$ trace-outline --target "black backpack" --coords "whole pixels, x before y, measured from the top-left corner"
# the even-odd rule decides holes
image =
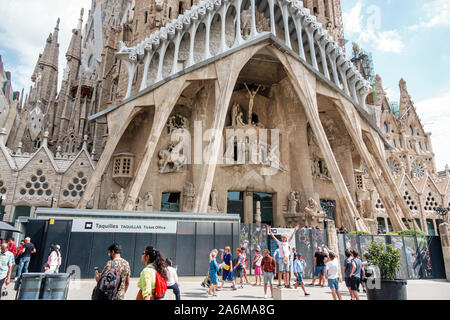
[[[98,281],[97,285],[94,289],[92,296],[92,300],[117,300],[118,289],[119,289],[121,282],[121,277],[115,268],[114,260],[112,262],[112,266],[102,278]]]

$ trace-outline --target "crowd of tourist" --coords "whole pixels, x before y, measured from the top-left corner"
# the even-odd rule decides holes
[[[278,288],[285,288],[299,290],[306,296],[310,296],[304,282],[304,275],[307,265],[301,253],[290,247],[290,243],[300,227],[296,226],[291,235],[282,234],[280,240],[273,235],[271,227],[267,226],[268,235],[275,241],[277,247],[272,256],[270,251],[266,249],[262,251],[260,247],[255,248],[256,253],[251,262],[255,276],[254,286],[263,286],[265,299],[274,296],[274,280],[278,278]],[[152,246],[148,246],[142,251],[141,258],[143,266],[137,285],[139,290],[136,300],[159,300],[164,298],[167,290],[172,290],[177,300],[181,300],[181,294],[177,271],[170,259],[165,257],[161,252]],[[223,290],[225,282],[231,282],[233,291],[244,288],[244,284],[250,284],[247,271],[248,261],[245,247],[237,248],[234,257],[229,245],[222,250],[213,249],[209,255],[209,266],[207,276],[202,284],[206,289],[206,295],[216,297],[219,291]],[[113,244],[107,250],[109,259],[100,273],[96,267],[95,274],[95,279],[97,283],[92,294],[92,300],[123,300],[130,285],[130,265],[121,255],[121,245]],[[9,285],[14,266],[18,265],[17,280],[23,273],[27,273],[31,255],[36,253],[36,249],[30,238],[25,238],[17,249],[13,238],[1,245],[0,264],[0,291],[3,284]],[[309,286],[314,286],[318,279],[317,286],[324,287],[326,279],[334,300],[341,300],[342,296],[339,290],[339,258],[337,254],[324,245],[315,250],[313,266],[314,276]],[[367,264],[367,259],[361,260],[358,252],[354,250],[346,250],[343,269],[345,284],[352,300],[359,300],[359,289],[362,284],[365,292],[365,281],[370,274]],[[45,273],[58,273],[61,262],[60,245],[51,245],[50,253],[44,267]],[[218,262],[219,256],[222,263]]]

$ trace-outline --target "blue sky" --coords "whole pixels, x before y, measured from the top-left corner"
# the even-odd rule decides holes
[[[383,78],[383,85],[391,101],[399,101],[399,89],[398,85],[400,78],[404,78],[407,83],[408,89],[427,132],[432,132],[433,149],[436,155],[437,170],[442,170],[450,160],[449,144],[450,140],[450,0],[342,0],[345,36],[349,41],[347,45],[347,53],[351,56],[352,48],[352,42],[356,42],[363,48],[372,53],[374,62],[375,72]]]
[[[342,0],[345,35],[349,41],[347,51],[350,57],[352,41],[358,42],[360,46],[373,54],[376,73],[382,76],[385,89],[391,101],[399,101],[398,83],[402,76],[407,82],[408,88],[426,130],[433,133],[432,140],[438,169],[442,170],[446,163],[450,163],[450,110],[450,0]],[[0,0],[0,51],[7,70],[11,71],[14,91],[31,86],[30,78],[39,54],[43,49],[46,39],[55,26],[57,18],[61,17],[60,34],[60,76],[65,65],[65,54],[70,40],[72,28],[76,27],[81,7],[85,8],[86,13],[90,8],[91,0]]]

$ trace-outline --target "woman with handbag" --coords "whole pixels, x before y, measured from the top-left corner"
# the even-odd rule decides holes
[[[223,273],[221,286],[217,289],[218,291],[222,290],[224,285],[225,281],[231,281],[233,286],[233,291],[237,290],[233,275],[233,263],[232,261],[233,257],[231,253],[231,249],[228,245],[223,252],[222,250],[222,260],[223,260],[225,264],[223,269]]]
[[[167,272],[167,264],[166,259],[162,253],[161,253],[152,246],[148,246],[141,255],[141,260],[146,266],[142,271],[139,279],[137,285],[139,289],[136,300],[159,300],[162,298],[157,298],[156,294],[157,276],[158,273],[161,276],[167,281],[168,277]]]

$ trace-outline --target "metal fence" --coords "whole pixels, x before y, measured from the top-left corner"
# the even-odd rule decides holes
[[[245,248],[247,257],[247,274],[254,274],[254,270],[253,259],[256,253],[256,249],[258,246],[261,250],[261,254],[264,249],[268,249],[272,252],[275,250],[273,242],[267,232],[266,226],[264,225],[259,226],[255,224],[241,224],[240,237],[240,246]],[[298,230],[295,237],[295,243],[297,252],[302,254],[306,263],[306,267],[304,273],[304,277],[308,278],[312,278],[313,274],[314,255],[317,248],[328,244],[326,230],[320,229],[321,230],[301,228],[303,229]]]
[[[343,267],[345,259],[344,250],[349,249],[359,250],[361,256],[366,252],[369,245],[373,241],[385,244],[392,244],[393,248],[399,250],[401,254],[401,266],[397,273],[398,279],[430,279],[445,278],[445,269],[443,260],[442,249],[439,237],[433,236],[398,236],[380,235],[382,236],[338,234],[339,251],[341,267]]]

